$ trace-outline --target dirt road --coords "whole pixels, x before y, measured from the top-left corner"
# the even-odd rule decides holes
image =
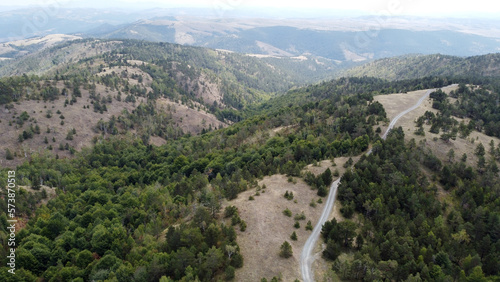
[[[330,191],[325,205],[323,211],[319,220],[314,228],[312,233],[306,242],[302,251],[300,261],[300,265],[303,282],[310,282],[315,281],[313,272],[311,267],[315,258],[313,251],[320,234],[322,226],[327,220],[332,210],[336,196],[338,186],[341,178],[333,182],[330,187]],[[430,89],[411,107],[398,114],[390,123],[386,131],[382,137],[385,140],[389,131],[392,129],[399,119],[408,113],[419,107],[422,103],[435,89]],[[371,148],[368,153],[369,155],[371,152]]]

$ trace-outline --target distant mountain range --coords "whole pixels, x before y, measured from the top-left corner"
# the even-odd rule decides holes
[[[285,21],[281,23],[273,21],[267,23],[269,27],[246,20],[244,25],[233,20],[225,21],[202,21],[195,19],[177,20],[171,17],[137,21],[131,24],[118,26],[113,30],[109,25],[82,35],[87,36],[105,38],[127,38],[161,42],[169,42],[229,50],[237,52],[278,56],[297,56],[305,54],[310,54],[338,61],[362,61],[403,55],[411,53],[428,54],[440,53],[457,56],[470,56],[496,52],[500,52],[500,43],[498,39],[479,35],[449,30],[412,30],[401,28],[392,28],[373,31],[348,30],[344,27],[339,30],[320,29],[316,26],[301,28],[294,22],[289,23]]]
[[[227,50],[242,53],[287,57],[310,55],[340,62],[345,61],[359,62],[408,54],[434,54],[438,53],[456,56],[472,56],[500,52],[500,22],[491,20],[430,19],[393,17],[382,22],[376,17],[339,18],[338,15],[330,18],[296,18],[280,19],[268,15],[258,18],[254,11],[247,15],[234,11],[216,15],[215,10],[191,9],[152,9],[139,11],[83,9],[61,9],[54,11],[43,11],[45,18],[43,22],[34,22],[30,19],[38,12],[34,9],[0,12],[0,42],[4,42],[57,33],[105,39],[136,39],[157,42],[165,42]],[[0,57],[13,57],[19,54],[14,52]]]

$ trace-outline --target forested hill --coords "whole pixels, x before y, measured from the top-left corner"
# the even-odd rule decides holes
[[[500,76],[500,52],[494,54],[490,54],[465,58],[438,54],[430,55],[407,55],[399,57],[381,59],[368,63],[364,65],[352,68],[342,73],[342,75],[349,76],[364,76],[377,77],[391,80],[395,80],[419,78],[427,76],[468,76],[472,75],[479,76]]]
[[[312,57],[288,58],[259,58],[230,52],[198,47],[192,47],[166,43],[155,43],[133,40],[104,40],[86,39],[66,42],[48,49],[41,50],[19,58],[5,61],[0,66],[0,76],[9,76],[27,74],[65,74],[70,70],[75,68],[74,63],[79,63],[91,60],[95,57],[107,57],[109,61],[115,60],[114,64],[118,65],[120,61],[131,60],[138,60],[153,64],[157,63],[162,64],[175,62],[189,68],[194,67],[189,71],[193,74],[203,72],[213,80],[220,80],[228,92],[236,92],[237,96],[257,96],[251,92],[257,91],[269,93],[284,92],[294,86],[318,81],[325,78],[332,77],[332,73],[339,68],[337,64],[325,59]],[[164,70],[167,71],[167,66],[163,66]]]
[[[371,126],[384,119],[385,113],[378,103],[371,103],[371,93],[346,94],[349,83],[328,83],[300,90],[289,102],[291,106],[255,116],[226,128],[196,136],[186,136],[159,147],[145,144],[139,138],[119,138],[112,136],[77,154],[75,159],[57,159],[47,154],[38,154],[16,169],[17,185],[25,185],[40,189],[40,184],[57,189],[57,197],[40,208],[35,208],[37,198],[26,192],[19,192],[17,214],[28,224],[17,233],[17,278],[23,281],[33,281],[38,277],[64,281],[80,278],[84,281],[114,279],[121,281],[157,281],[164,276],[172,280],[199,280],[231,279],[244,262],[237,244],[235,227],[225,220],[221,207],[222,198],[233,199],[242,191],[256,187],[257,178],[278,173],[299,176],[302,167],[313,162],[338,156],[357,154],[365,150],[375,134]],[[6,238],[6,202],[0,202],[1,238]],[[5,266],[6,249],[1,248],[0,259]],[[10,281],[6,271],[2,268],[1,281]],[[240,222],[239,232],[252,227]],[[273,129],[286,126],[286,131],[275,133]],[[6,185],[4,178],[0,178],[0,186]],[[326,192],[323,185],[319,195]],[[227,214],[234,216],[230,209]]]
[[[0,112],[0,132],[0,157],[6,159],[4,165],[16,165],[35,151],[48,150],[61,157],[69,157],[92,142],[110,135],[124,135],[131,134],[141,137],[144,143],[160,144],[187,134],[196,134],[226,126],[241,119],[240,110],[247,106],[264,101],[284,93],[289,89],[312,81],[316,81],[332,73],[337,66],[325,60],[314,58],[260,58],[205,48],[130,40],[102,40],[86,39],[68,42],[9,61],[0,70],[6,76],[0,78],[0,103],[5,109]]]
[[[404,145],[402,130],[396,130],[386,141],[379,139],[377,126],[387,122],[386,113],[381,104],[373,101],[373,95],[406,88],[413,84],[428,88],[440,87],[452,82],[437,78],[392,82],[370,78],[344,78],[294,90],[248,111],[246,119],[224,128],[199,135],[176,138],[161,146],[149,145],[132,135],[110,136],[83,150],[73,159],[57,159],[46,153],[35,154],[16,169],[18,185],[31,186],[35,192],[19,192],[16,199],[18,218],[27,225],[16,233],[16,278],[22,281],[33,281],[42,278],[48,281],[89,280],[144,281],[180,281],[233,279],[236,271],[245,261],[236,240],[237,234],[254,227],[241,221],[235,209],[220,210],[223,199],[234,199],[242,191],[258,188],[257,180],[265,175],[283,174],[298,177],[305,166],[322,160],[362,154],[372,143],[375,153],[365,158],[344,178],[340,193],[346,212],[355,213],[362,224],[360,231],[351,223],[345,234],[345,244],[334,241],[336,232],[325,232],[331,254],[353,251],[353,239],[357,234],[355,257],[347,263],[335,264],[343,269],[347,279],[405,279],[417,276],[432,279],[451,277],[480,277],[497,275],[498,217],[498,189],[492,185],[483,198],[480,187],[485,179],[473,174],[457,180],[457,197],[463,197],[462,206],[451,201],[452,206],[437,203],[434,172],[420,173],[420,161],[433,160],[427,151],[416,151],[416,144]],[[0,204],[0,238],[7,238],[6,204],[4,200]],[[48,196],[36,191],[42,187],[56,190],[57,196],[38,208],[38,200]],[[327,188],[321,177],[307,179],[317,190],[318,196],[326,196]],[[3,266],[0,281],[13,281]],[[0,263],[6,265],[7,249],[1,248]],[[476,229],[471,223],[480,219],[483,225]],[[324,231],[343,227],[331,223]],[[492,175],[488,180],[497,184],[497,176]],[[5,178],[0,178],[0,186],[6,186]],[[469,183],[475,188],[468,192]],[[147,108],[137,112],[145,114]]]

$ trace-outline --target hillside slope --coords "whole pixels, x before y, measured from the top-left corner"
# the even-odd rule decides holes
[[[124,135],[131,134],[142,139],[144,143],[163,144],[168,140],[179,138],[185,134],[198,134],[224,127],[243,118],[240,109],[283,93],[290,88],[326,75],[334,70],[336,66],[327,61],[313,58],[260,58],[204,48],[130,40],[102,40],[86,39],[67,42],[14,59],[0,69],[6,77],[0,78],[0,103],[6,107],[0,114],[1,143],[0,156],[4,165],[17,165],[34,153],[47,150],[60,157],[71,157],[74,152],[91,145],[92,141],[112,135]],[[78,129],[70,139],[66,135],[74,129]],[[6,159],[8,149],[14,158]]]
[[[304,56],[299,58],[260,58],[238,54],[226,51],[164,43],[154,43],[132,40],[104,40],[87,39],[67,42],[51,48],[35,52],[15,60],[11,60],[0,66],[0,76],[7,76],[27,74],[33,74],[40,75],[44,74],[55,75],[56,73],[65,74],[73,68],[72,74],[85,68],[74,69],[71,65],[75,63],[84,63],[94,57],[104,57],[113,65],[124,59],[139,60],[149,63],[164,64],[174,64],[183,68],[187,76],[198,76],[203,73],[212,83],[216,83],[223,87],[226,95],[232,95],[231,99],[240,99],[229,105],[239,108],[238,103],[244,104],[268,98],[270,93],[279,92],[283,93],[292,87],[307,83],[315,82],[323,78],[332,77],[334,72],[340,67],[335,63],[325,59]],[[173,66],[164,66],[168,71]]]
[[[413,79],[428,76],[466,76],[470,75],[481,76],[500,76],[500,53],[483,55],[464,58],[439,54],[427,55],[408,55],[399,57],[380,59],[361,66],[354,67],[340,73],[343,75],[348,76],[365,76],[376,77],[391,80]]]

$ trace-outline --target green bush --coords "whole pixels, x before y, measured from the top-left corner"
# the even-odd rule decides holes
[[[283,214],[289,217],[293,216],[292,215],[292,212],[287,208],[283,211]]]

